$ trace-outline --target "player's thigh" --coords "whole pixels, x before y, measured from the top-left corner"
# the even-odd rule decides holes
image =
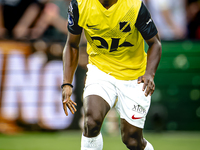
[[[106,81],[98,80],[99,83],[95,83],[95,82],[85,86],[83,97],[84,97],[83,104],[84,112],[84,116],[87,120],[84,121],[88,121],[88,119],[89,119],[99,123],[97,124],[101,124],[102,123],[105,116],[110,109],[111,108],[112,108],[114,104],[116,99],[116,95],[113,89],[114,88],[111,83],[110,83]]]
[[[97,122],[102,123],[104,118],[109,110],[110,110],[110,105],[101,97],[97,95],[87,95],[89,96],[85,97],[83,102],[84,114],[85,117],[91,117],[89,118],[95,121],[99,121]]]
[[[102,122],[107,113],[113,106],[115,103],[117,95],[116,90],[116,88],[113,83],[115,82],[115,78],[107,74],[100,70],[95,66],[89,64],[88,66],[88,70],[87,75],[86,82],[83,95],[84,99],[83,101],[84,111],[85,117],[92,117],[92,119],[96,119],[101,118]]]
[[[135,127],[137,126],[132,125],[125,120],[126,119],[121,119],[121,130],[122,140],[127,146],[128,147],[134,145],[137,147],[139,147],[143,149],[145,147],[146,143],[143,137],[143,129],[141,128]]]
[[[122,138],[126,138],[125,139],[130,137],[134,137],[138,139],[139,139],[143,138],[142,131],[143,133],[143,129],[141,128],[139,128],[128,123],[125,119],[121,119],[121,130]]]

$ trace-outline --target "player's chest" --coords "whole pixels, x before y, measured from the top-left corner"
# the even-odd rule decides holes
[[[94,19],[89,19],[89,17],[85,23],[85,24],[84,28],[86,33],[86,37],[91,45],[98,48],[98,51],[101,51],[101,53],[105,53],[116,52],[114,53],[121,51],[127,50],[123,48],[129,48],[134,46],[134,41],[133,37],[135,29],[135,24],[134,20],[130,17],[128,17],[124,18],[124,15],[115,15],[107,17],[104,16],[98,17],[100,15],[96,14],[95,15]]]
[[[80,16],[79,21],[79,25],[83,27],[91,36],[96,35],[104,36],[121,37],[127,34],[131,33],[131,32],[134,28],[137,16],[136,15],[136,11],[135,7],[127,7],[127,3],[124,3],[120,5],[117,5],[117,7],[114,7],[110,10],[106,10],[101,7],[100,8],[96,5],[92,5],[86,9],[83,10],[85,10]]]
[[[129,12],[122,12],[116,11],[111,14],[107,15],[104,14],[104,13],[96,11],[90,14],[85,21],[83,25],[83,27],[91,36],[98,35],[108,37],[121,37],[125,36],[129,34],[133,31],[135,23],[135,21],[134,16],[131,16]]]

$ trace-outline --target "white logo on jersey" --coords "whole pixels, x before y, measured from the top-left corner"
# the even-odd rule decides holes
[[[73,8],[71,2],[70,3],[68,11],[72,13],[73,15]]]
[[[68,10],[68,22],[69,26],[73,26],[74,24],[73,17],[74,19],[73,12],[73,8],[71,2],[70,3]]]
[[[69,26],[73,26],[74,24],[74,22],[70,14],[68,14],[68,22]]]
[[[152,23],[152,21],[151,17],[147,23],[146,21],[147,26],[151,21]]]

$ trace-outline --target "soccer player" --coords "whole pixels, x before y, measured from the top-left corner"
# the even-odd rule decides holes
[[[85,85],[83,105],[84,109],[84,129],[81,142],[81,150],[103,150],[103,142],[100,130],[104,119],[109,110],[114,106],[119,113],[121,120],[121,128],[122,140],[129,150],[153,150],[152,146],[148,141],[143,138],[143,129],[146,117],[150,104],[150,99],[155,89],[154,78],[161,55],[161,45],[155,25],[148,11],[143,3],[139,0],[72,0],[69,7],[68,27],[69,33],[65,48],[63,54],[64,76],[62,88],[63,88],[63,105],[66,115],[68,115],[67,109],[68,107],[73,114],[76,110],[75,105],[77,104],[70,99],[72,92],[72,79],[78,63],[79,45],[81,34],[83,29],[88,42],[87,51],[89,58],[87,77]],[[144,50],[144,39],[149,46],[147,55]]]

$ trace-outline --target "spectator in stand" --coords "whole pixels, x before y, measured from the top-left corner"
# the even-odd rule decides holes
[[[162,40],[181,40],[185,38],[186,38],[187,31],[186,24],[186,17],[185,4],[185,0],[144,0],[150,12],[151,12],[152,18],[154,21],[158,29],[160,36]]]
[[[44,32],[48,29],[49,26],[52,26],[60,31],[66,35],[68,31],[67,28],[67,19],[61,17],[59,13],[59,9],[57,5],[53,3],[47,2],[50,0],[41,0],[43,1],[35,0],[0,0],[0,38],[4,38],[19,39],[21,40],[26,39],[36,39],[42,36]]]
[[[68,6],[69,5],[62,0],[56,3],[56,1],[53,1],[49,2],[49,0],[40,0],[40,1],[44,6],[43,10],[41,11],[40,15],[37,19],[32,29],[30,37],[32,38],[30,39],[36,39],[40,37],[42,36],[40,35],[46,34],[43,36],[47,36],[48,40],[49,38],[53,38],[55,37],[61,39],[57,36],[61,36],[65,39],[67,37],[64,37],[60,34],[62,34],[67,35],[68,31],[67,26],[67,11],[65,12],[65,16],[63,15],[61,15],[60,8],[59,4],[65,6],[61,6],[67,8]],[[62,33],[57,35],[56,31]],[[44,32],[48,31],[47,32],[47,33]]]
[[[28,33],[28,29],[29,27],[33,22],[36,17],[39,13],[39,8],[37,0],[11,0],[13,1],[7,0],[0,0],[1,9],[0,10],[0,16],[1,14],[0,23],[0,27],[2,32],[0,32],[2,38],[3,37],[14,38],[18,39],[26,37]]]
[[[187,3],[187,13],[188,29],[188,38],[193,39],[200,39],[200,0],[188,0]]]

